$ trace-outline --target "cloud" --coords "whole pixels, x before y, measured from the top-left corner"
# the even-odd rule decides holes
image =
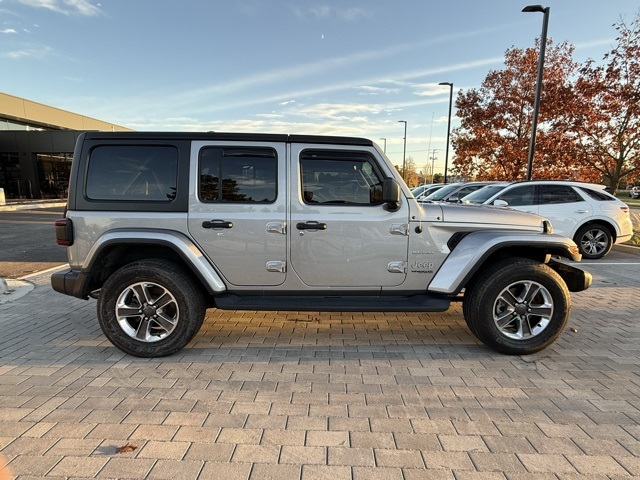
[[[102,14],[102,10],[99,8],[101,4],[95,5],[91,4],[88,0],[12,0],[27,6],[45,9],[66,15],[73,15],[75,14],[85,16],[98,16]]]
[[[325,19],[336,18],[347,21],[353,21],[361,18],[371,16],[370,12],[363,8],[355,7],[347,8],[328,6],[330,5],[321,5],[307,8],[293,7],[293,11],[296,16],[303,19],[310,17],[318,19]]]
[[[50,56],[53,52],[53,48],[46,46],[39,46],[35,47],[31,47],[13,50],[8,51],[0,53],[0,56],[3,57],[13,59],[32,58],[41,59]]]
[[[439,85],[436,83],[429,83],[425,84],[417,84],[413,86],[415,90],[414,94],[421,96],[438,96],[449,92],[450,86],[445,86]]]
[[[400,89],[396,88],[392,88],[373,86],[364,85],[356,88],[361,91],[360,92],[361,95],[385,95],[399,93]]]
[[[7,34],[16,34],[17,32],[16,30],[11,28],[6,28],[8,29],[0,30],[0,33]]]

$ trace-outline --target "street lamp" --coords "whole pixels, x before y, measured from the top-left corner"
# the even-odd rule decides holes
[[[448,117],[447,138],[445,158],[444,179],[444,184],[448,183],[447,182],[448,157],[449,153],[449,147],[450,129],[451,121],[452,105],[453,83],[449,82],[442,82],[438,85],[447,85],[450,87],[449,110]]]
[[[535,97],[533,110],[532,133],[530,143],[527,167],[526,180],[531,180],[533,159],[535,150],[535,144],[538,115],[542,84],[545,52],[547,40],[547,32],[550,7],[544,7],[541,5],[531,5],[524,8],[521,12],[538,12],[543,13],[543,23],[540,44],[539,62],[538,67],[536,87]]]
[[[405,177],[406,159],[406,146],[407,126],[407,121],[400,120],[402,121],[398,121],[398,123],[404,123],[404,141],[403,158],[402,175],[402,179],[406,181]]]
[[[384,146],[383,151],[386,155],[386,147],[387,139],[385,138],[381,138],[379,139],[384,141]]]

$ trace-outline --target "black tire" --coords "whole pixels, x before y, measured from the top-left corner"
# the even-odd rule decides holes
[[[601,224],[592,224],[581,227],[576,234],[574,240],[578,247],[580,252],[585,259],[598,259],[608,254],[612,247],[613,243],[613,239],[609,229]]]
[[[167,356],[179,351],[190,341],[199,330],[204,320],[206,308],[203,296],[198,285],[175,263],[160,259],[150,259],[132,263],[122,267],[109,277],[101,289],[97,304],[98,319],[104,334],[117,348],[133,356],[150,358]]]
[[[525,258],[504,259],[488,268],[474,283],[464,297],[463,312],[467,324],[474,335],[485,344],[499,352],[512,355],[522,355],[534,353],[543,349],[555,341],[566,325],[570,311],[570,299],[567,287],[562,278],[548,266]]]

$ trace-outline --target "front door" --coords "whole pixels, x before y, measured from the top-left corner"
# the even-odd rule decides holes
[[[401,285],[405,280],[408,245],[408,206],[405,200],[395,212],[382,203],[382,180],[386,175],[372,152],[345,147],[343,149],[294,144],[291,153],[291,181],[292,189],[289,231],[293,272],[308,286],[363,289],[375,292],[382,287]]]

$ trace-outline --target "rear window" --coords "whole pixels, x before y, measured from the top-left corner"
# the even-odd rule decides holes
[[[277,196],[277,154],[272,148],[214,147],[206,147],[201,150],[199,160],[199,183],[198,194],[201,201],[207,203],[225,202],[236,203],[274,203]]]
[[[600,201],[609,201],[616,200],[616,198],[610,194],[606,192],[583,187],[579,187],[580,190],[595,200]]]
[[[571,203],[583,201],[579,194],[570,186],[564,185],[543,185],[545,184],[539,186],[539,204],[545,204],[543,205],[554,204]]]
[[[95,147],[90,154],[86,179],[86,195],[89,199],[98,200],[170,202],[175,199],[177,190],[178,150],[172,146],[132,145],[124,146],[115,146],[110,145]]]

